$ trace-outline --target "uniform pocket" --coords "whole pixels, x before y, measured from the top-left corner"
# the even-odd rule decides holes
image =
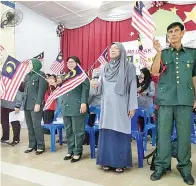
[[[192,71],[193,70],[194,60],[190,58],[186,59],[188,60],[182,60],[182,64],[184,68],[184,70],[188,71]]]
[[[39,77],[37,76],[33,76],[31,79],[32,86],[33,86],[37,87],[39,84]]]
[[[194,88],[193,83],[192,82],[188,82],[187,85],[189,89],[193,90]]]

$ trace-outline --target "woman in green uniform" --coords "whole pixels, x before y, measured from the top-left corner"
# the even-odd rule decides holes
[[[87,106],[89,94],[90,84],[88,79],[85,80],[85,81],[75,88],[61,97],[62,98],[61,105],[62,113],[65,126],[67,140],[68,148],[68,153],[64,158],[64,160],[68,160],[71,159],[71,162],[75,162],[79,161],[82,155],[83,149],[82,145],[83,143],[85,131],[85,120],[87,112]],[[80,62],[79,58],[75,56],[72,56],[67,59],[67,67],[69,71],[73,70],[76,66],[78,63],[80,66]]]

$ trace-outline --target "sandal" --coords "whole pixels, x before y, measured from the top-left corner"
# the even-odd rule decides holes
[[[123,168],[116,168],[115,171],[117,173],[123,173],[125,169]]]
[[[110,169],[110,167],[106,166],[104,166],[102,167],[104,171],[109,171]]]

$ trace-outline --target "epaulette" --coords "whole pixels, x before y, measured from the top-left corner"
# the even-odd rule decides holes
[[[195,47],[185,46],[183,47],[187,49],[192,49],[196,50],[196,48]]]

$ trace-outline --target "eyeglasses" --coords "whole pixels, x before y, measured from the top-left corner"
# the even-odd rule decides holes
[[[67,64],[73,64],[77,62],[74,61],[71,61],[67,62]]]

